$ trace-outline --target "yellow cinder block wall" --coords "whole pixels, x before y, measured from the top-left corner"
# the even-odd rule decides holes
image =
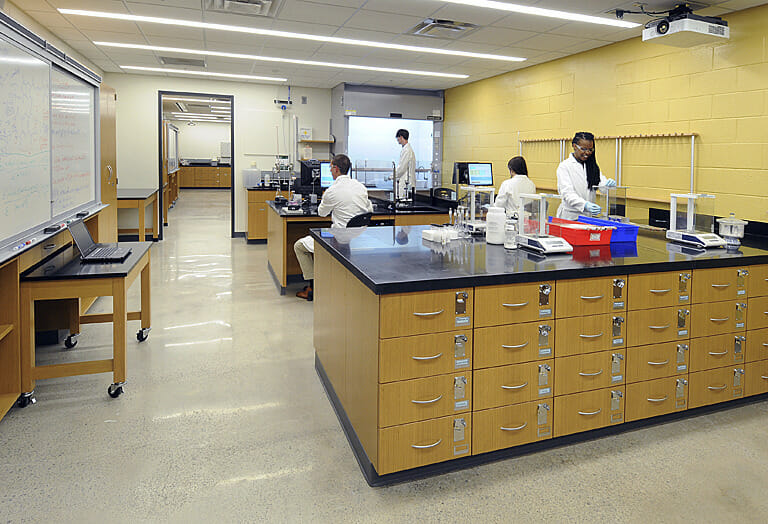
[[[445,94],[445,108],[443,182],[449,186],[454,161],[492,161],[497,188],[507,176],[507,160],[518,153],[518,139],[570,137],[577,131],[590,131],[599,136],[670,133],[697,133],[695,148],[694,192],[716,194],[715,213],[722,216],[732,212],[745,219],[768,222],[768,12],[768,4],[726,16],[732,33],[729,41],[683,49],[643,42],[637,38],[447,90]],[[634,198],[631,218],[647,217],[648,206],[665,208],[669,193],[690,191],[690,138],[675,137],[646,140],[624,140],[622,150],[622,184],[630,187],[628,196]],[[539,189],[555,189],[559,142],[523,144],[530,175]],[[605,176],[615,177],[616,153],[614,140],[598,141],[596,157]]]

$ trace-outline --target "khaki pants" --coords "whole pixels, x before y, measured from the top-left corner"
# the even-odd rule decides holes
[[[314,242],[311,236],[306,236],[294,242],[294,250],[305,280],[314,280],[314,259],[313,255],[314,251]]]

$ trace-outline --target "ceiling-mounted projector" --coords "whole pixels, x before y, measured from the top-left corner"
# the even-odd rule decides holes
[[[645,25],[642,35],[642,40],[677,47],[690,47],[702,44],[729,39],[729,30],[728,23],[719,17],[711,17],[695,15],[691,7],[686,3],[678,5],[664,16],[652,20]],[[622,18],[625,13],[640,13],[650,15],[659,15],[663,12],[650,12],[641,7],[641,11],[616,10],[617,18]]]

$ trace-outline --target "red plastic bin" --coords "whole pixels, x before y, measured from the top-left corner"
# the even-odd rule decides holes
[[[612,233],[615,227],[611,226],[603,226],[591,225],[555,217],[549,217],[549,234],[560,237],[564,239],[573,246],[586,246],[609,245]]]

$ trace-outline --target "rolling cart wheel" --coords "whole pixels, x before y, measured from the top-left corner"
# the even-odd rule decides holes
[[[148,338],[149,332],[151,328],[145,328],[139,330],[136,335],[138,341],[141,342],[145,341]]]
[[[68,349],[72,349],[73,348],[77,345],[78,341],[78,336],[79,335],[76,334],[72,335],[68,335],[64,342],[64,346]]]
[[[27,407],[28,405],[36,403],[36,399],[34,396],[34,391],[27,393],[22,393],[19,398],[17,402],[18,407],[23,408]]]
[[[113,384],[108,387],[108,393],[111,398],[116,398],[120,396],[124,392],[122,384]]]

